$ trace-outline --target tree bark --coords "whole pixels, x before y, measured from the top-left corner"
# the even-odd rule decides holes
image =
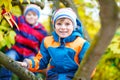
[[[15,0],[14,2],[14,0],[11,2],[12,6],[18,5],[20,8],[22,14],[23,14],[24,8],[23,4],[28,4],[28,2],[24,0],[21,4],[19,0]],[[31,4],[35,4],[39,6],[40,6],[41,9],[43,9],[45,5],[44,6],[44,2],[36,1],[32,2],[34,1],[30,1]]]
[[[82,62],[73,80],[89,80],[91,79],[91,75],[97,64],[99,60],[105,51],[110,42],[113,37],[116,30],[118,26],[119,21],[118,16],[118,9],[117,5],[114,0],[99,0],[100,8],[100,14],[101,24],[101,28],[99,32],[96,36],[94,40],[92,42],[91,46],[85,56],[85,57]]]
[[[40,6],[41,9],[43,9],[45,5],[43,4],[45,3],[38,1],[34,1],[36,2],[31,1],[30,3],[32,4],[36,4],[36,5]],[[14,1],[11,2],[13,6],[21,4],[28,4],[29,3],[25,0],[22,2],[24,3],[20,3],[20,1],[18,0]]]
[[[34,74],[28,70],[22,67],[15,61],[8,57],[3,53],[0,51],[0,64],[4,66],[6,68],[10,70],[16,74],[17,76],[23,80],[42,80],[37,78],[36,78]]]

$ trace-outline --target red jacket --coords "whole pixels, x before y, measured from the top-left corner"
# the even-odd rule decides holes
[[[12,46],[12,49],[14,49],[21,55],[25,56],[36,55],[38,52],[40,48],[40,45],[42,40],[47,34],[47,33],[44,27],[39,23],[35,25],[37,26],[32,26],[25,21],[24,16],[16,17],[17,16],[12,16],[16,23],[17,23],[19,30],[15,27],[14,28],[16,33],[16,37],[15,38],[16,42],[15,45]],[[13,26],[15,26],[14,23]]]

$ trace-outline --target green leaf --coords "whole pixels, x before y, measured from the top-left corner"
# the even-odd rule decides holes
[[[1,30],[7,31],[9,29],[7,27],[0,25],[0,30],[3,31]]]
[[[11,44],[14,44],[15,42],[15,37],[16,33],[15,32],[11,30],[9,33],[8,38]]]
[[[0,48],[4,47],[5,45],[6,47],[6,40],[3,38],[0,42]]]

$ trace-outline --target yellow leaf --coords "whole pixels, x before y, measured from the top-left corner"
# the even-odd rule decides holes
[[[3,35],[4,34],[0,33],[0,43],[3,39]]]
[[[14,15],[19,16],[21,15],[21,11],[18,5],[13,7],[12,7],[11,11]]]
[[[80,4],[82,2],[79,0],[73,0],[75,4]]]
[[[8,11],[9,12],[12,8],[11,0],[4,0],[4,4],[6,11]]]
[[[65,8],[65,5],[62,3],[60,3],[60,8]]]
[[[0,6],[2,6],[4,2],[2,1],[4,0],[0,0]]]
[[[12,44],[16,43],[15,42],[15,38],[16,34],[12,29],[9,33],[8,38],[9,38],[9,42]]]
[[[50,17],[47,18],[49,19],[45,19],[42,23],[45,28],[46,29],[49,34],[50,32],[50,27],[51,29],[50,25],[49,21],[50,23]],[[46,23],[47,23],[47,24],[46,25]]]
[[[28,4],[30,4],[30,0],[27,0]]]
[[[23,1],[23,0],[19,0],[21,4]]]
[[[50,3],[49,6],[51,8],[53,8],[53,3]]]

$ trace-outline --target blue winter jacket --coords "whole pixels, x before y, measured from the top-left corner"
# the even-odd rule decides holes
[[[80,63],[83,58],[85,53],[89,47],[90,46],[89,42],[82,38],[79,32],[75,31],[74,30],[71,36],[70,34],[70,36],[66,38],[60,39],[56,33],[57,32],[53,32],[52,35],[53,36],[44,37],[46,38],[42,41],[40,49],[40,53],[38,53],[36,57],[29,62],[29,70],[33,71],[33,72],[47,68],[47,67],[49,63],[49,68],[47,72],[47,78],[45,79],[50,80],[71,80],[74,76],[74,75],[77,70]]]

